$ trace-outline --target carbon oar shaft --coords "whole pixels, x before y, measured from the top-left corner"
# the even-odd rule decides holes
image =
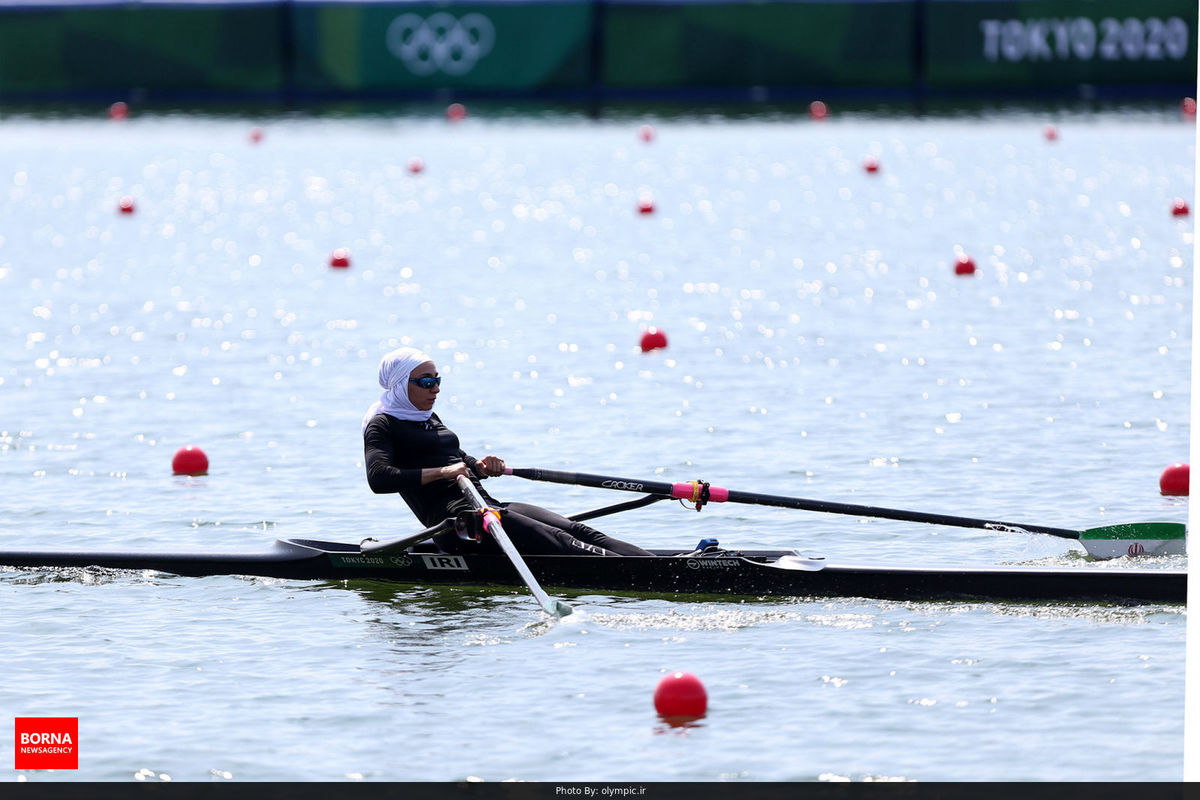
[[[542,588],[504,530],[497,511],[488,506],[469,479],[464,476],[459,476],[456,481],[460,489],[474,508],[483,514],[483,523],[485,529],[499,545],[537,601],[544,611],[552,616],[561,617],[571,614],[572,610],[569,605],[548,595]]]
[[[1041,533],[1068,539],[1079,540],[1080,531],[1061,528],[885,508],[740,491],[709,486],[707,502],[727,502],[760,505],[857,516],[863,516],[973,528],[992,529],[1004,529]],[[666,497],[694,502],[701,498],[701,484],[692,482],[678,483],[647,481],[564,471],[533,468],[506,468],[506,474],[534,480],[662,495]]]

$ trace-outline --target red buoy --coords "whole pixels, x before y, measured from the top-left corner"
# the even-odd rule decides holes
[[[202,475],[207,474],[209,464],[207,456],[200,448],[193,445],[189,445],[178,450],[174,455],[172,463],[173,472],[177,475]]]
[[[972,258],[968,255],[964,253],[957,256],[955,267],[955,274],[961,276],[967,276],[974,275],[976,271],[976,266]]]
[[[1057,127],[1052,124],[1047,124],[1043,130],[1044,137],[1049,141],[1056,141],[1059,137],[1059,133]]]
[[[464,105],[460,103],[453,103],[446,108],[446,119],[452,122],[458,122],[466,118],[467,111]]]
[[[809,111],[810,118],[814,120],[824,120],[828,114],[828,108],[824,102],[818,100],[811,103],[810,102]]]
[[[707,709],[707,693],[701,681],[694,675],[684,672],[673,672],[665,677],[658,683],[654,695],[654,705],[657,712],[664,717],[698,717],[704,715]]]
[[[654,213],[655,205],[653,199],[649,197],[643,197],[639,199],[638,209],[639,213],[645,215]]]
[[[264,137],[264,132],[261,127],[255,126],[250,129],[249,136],[250,142],[256,144],[262,141]]]
[[[123,214],[133,214],[135,210],[135,202],[133,198],[129,196],[125,196],[120,199],[118,206],[119,212]]]
[[[640,346],[643,353],[658,349],[663,349],[667,347],[667,338],[664,332],[655,327],[649,327],[643,334],[640,341]]]
[[[1190,474],[1189,465],[1185,463],[1176,463],[1167,467],[1160,476],[1160,488],[1161,494],[1171,496],[1189,496]]]
[[[653,141],[655,138],[655,130],[653,126],[646,124],[639,127],[639,136],[641,140],[648,143]]]
[[[408,171],[412,174],[420,174],[424,169],[424,163],[422,159],[418,157],[414,157],[408,161]]]
[[[1191,97],[1185,97],[1181,103],[1181,114],[1187,119],[1193,120],[1196,118],[1197,110],[1197,100]]]
[[[866,156],[863,160],[863,167],[866,172],[871,173],[876,173],[879,168],[879,162],[874,156]]]
[[[123,120],[127,118],[129,113],[129,107],[124,101],[117,101],[110,105],[108,112],[109,118],[115,120]]]
[[[330,259],[330,266],[336,268],[348,268],[350,265],[350,256],[349,251],[345,248],[337,248],[332,252]]]
[[[1173,216],[1187,216],[1190,212],[1188,203],[1182,198],[1175,198],[1172,207],[1171,212]]]

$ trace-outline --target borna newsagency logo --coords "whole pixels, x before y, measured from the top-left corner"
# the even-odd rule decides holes
[[[27,717],[15,719],[14,742],[15,746],[14,769],[21,770],[56,769],[78,769],[78,717]]]

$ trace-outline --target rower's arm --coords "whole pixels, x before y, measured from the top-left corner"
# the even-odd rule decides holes
[[[459,474],[467,475],[468,469],[465,463],[456,463],[442,467],[423,468],[420,472],[420,482],[422,486],[436,481],[448,481],[455,480]]]
[[[364,432],[364,444],[365,466],[369,486],[374,493],[395,493],[407,490],[412,490],[430,481],[423,480],[425,470],[395,467],[394,445],[384,426],[375,422],[370,422]]]

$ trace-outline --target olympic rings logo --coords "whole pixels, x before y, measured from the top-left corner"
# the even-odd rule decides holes
[[[471,71],[481,59],[491,51],[495,41],[495,28],[487,17],[477,13],[468,13],[460,19],[448,13],[440,12],[431,15],[426,19],[416,14],[408,13],[396,17],[389,26],[386,35],[386,43],[389,51],[404,63],[414,75],[427,76],[439,71],[451,75],[464,75]]]

